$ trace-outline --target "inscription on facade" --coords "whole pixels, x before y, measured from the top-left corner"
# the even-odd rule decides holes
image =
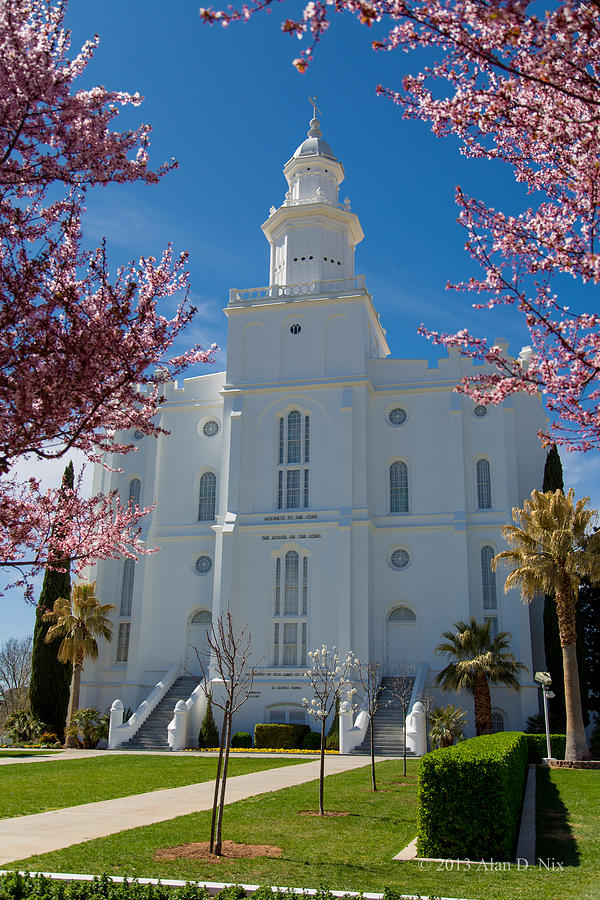
[[[266,535],[261,536],[261,541],[278,540],[276,541],[285,540],[295,540],[318,539],[322,537],[321,533],[300,533],[298,534]]]
[[[318,519],[318,514],[285,514],[283,515],[271,515],[263,517],[263,521],[280,521],[313,520]]]

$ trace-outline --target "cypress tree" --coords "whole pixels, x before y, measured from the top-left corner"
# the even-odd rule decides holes
[[[211,695],[209,694],[204,718],[201,727],[199,735],[199,749],[209,749],[218,748],[220,743],[220,738],[212,710],[212,704]]]
[[[550,710],[562,731],[566,725],[566,709],[565,705],[563,664],[556,606],[553,595],[546,595],[544,602],[544,644],[547,669],[552,678],[552,690],[556,696],[550,702]],[[560,490],[564,492],[564,485],[562,465],[556,445],[552,445],[547,455],[544,471],[543,492]],[[586,672],[585,648],[580,609],[577,609],[577,651],[580,687],[584,721],[588,721],[587,702],[588,694]]]
[[[46,569],[36,615],[33,637],[32,667],[29,691],[31,711],[54,732],[62,743],[63,740],[72,674],[72,665],[58,662],[57,654],[60,638],[49,644],[45,643],[46,634],[52,623],[43,621],[44,612],[53,608],[54,601],[60,597],[70,597],[71,590],[70,577],[70,564],[68,560],[61,560],[56,563],[66,571]],[[70,461],[64,472],[62,483],[64,487],[73,488],[74,480],[73,465]]]

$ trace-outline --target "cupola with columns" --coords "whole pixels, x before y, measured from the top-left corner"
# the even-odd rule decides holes
[[[364,236],[358,217],[351,212],[349,199],[340,204],[338,197],[339,187],[344,178],[344,168],[322,136],[319,120],[315,116],[311,121],[307,137],[284,167],[283,171],[288,183],[288,189],[283,204],[277,209],[272,207],[269,219],[261,226],[271,246],[270,269],[270,285],[299,284],[316,281],[326,283],[354,277],[354,249]]]

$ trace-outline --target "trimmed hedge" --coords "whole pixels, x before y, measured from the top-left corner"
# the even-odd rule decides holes
[[[254,748],[261,748],[302,749],[304,736],[311,731],[310,726],[306,725],[292,724],[256,724],[254,732]]]
[[[528,757],[529,763],[538,764],[547,756],[547,750],[546,735],[544,734],[525,734],[527,740],[529,755]],[[563,760],[565,755],[566,739],[566,735],[562,734],[551,734],[550,737],[552,756],[557,759]]]
[[[250,734],[243,731],[239,731],[234,733],[231,740],[231,748],[252,748],[252,738]]]
[[[321,737],[319,733],[313,731],[309,731],[304,737],[302,745],[302,749],[309,750],[320,750],[321,742]]]
[[[245,900],[246,892],[240,884],[229,884],[211,898],[205,885],[189,882],[181,887],[168,886],[163,884],[141,884],[134,880],[126,883],[113,882],[106,874],[91,881],[71,882],[54,880],[41,876],[22,876],[15,873],[0,877],[0,900],[75,900]],[[252,895],[252,900],[290,900],[295,896],[287,889],[262,886]],[[400,890],[385,888],[384,900],[402,900],[403,895]],[[328,890],[320,888],[315,900],[341,900]],[[350,900],[358,898],[342,895]]]
[[[517,732],[503,732],[469,739],[451,747],[433,751],[421,759],[418,784],[418,851],[420,856],[439,858],[513,860],[517,837],[529,755],[528,736]]]

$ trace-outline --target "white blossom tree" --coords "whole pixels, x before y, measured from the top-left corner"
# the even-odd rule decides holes
[[[310,716],[320,723],[321,740],[320,749],[319,806],[319,814],[324,815],[323,799],[324,785],[325,734],[327,719],[338,703],[343,699],[351,702],[356,690],[352,685],[352,677],[359,661],[350,650],[344,658],[339,655],[335,646],[330,648],[324,643],[321,648],[308,653],[312,665],[304,674],[314,694],[311,699],[303,698],[303,704]]]
[[[375,723],[375,715],[381,703],[380,689],[382,668],[381,662],[375,661],[367,663],[361,663],[356,666],[356,679],[358,686],[358,690],[363,706],[369,718],[370,732],[371,778],[373,791],[377,791],[375,769],[374,735]]]

